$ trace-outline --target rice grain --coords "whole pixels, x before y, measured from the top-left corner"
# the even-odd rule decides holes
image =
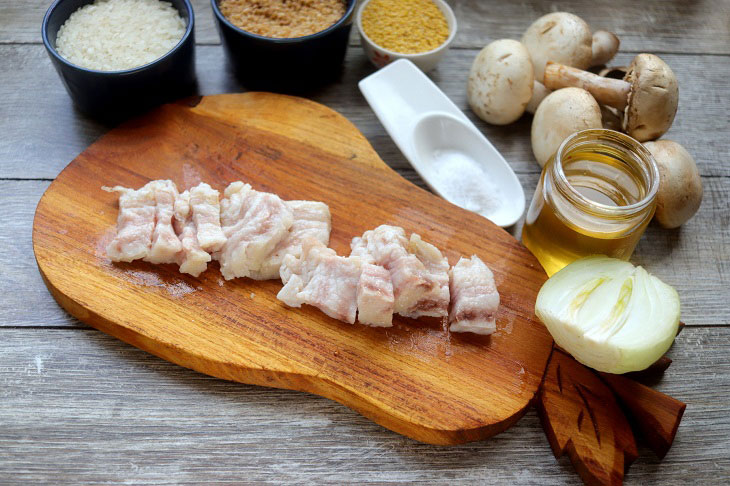
[[[161,57],[177,45],[185,33],[186,25],[179,13],[170,3],[157,0],[97,0],[93,3],[83,6],[71,14],[59,30],[56,41],[56,50],[63,57],[72,63],[85,68],[103,71],[115,71],[131,69],[151,62]]]

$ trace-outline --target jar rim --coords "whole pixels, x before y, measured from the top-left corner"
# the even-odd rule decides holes
[[[651,205],[655,199],[658,191],[660,177],[657,164],[650,152],[639,142],[633,138],[623,133],[608,129],[587,129],[575,133],[564,139],[555,154],[552,165],[553,175],[557,182],[556,186],[572,203],[584,211],[598,214],[604,217],[620,217],[635,214]],[[638,164],[646,186],[646,193],[642,199],[632,204],[620,206],[607,205],[590,199],[579,192],[568,180],[563,170],[562,161],[573,149],[589,143],[604,143],[627,152],[633,152],[638,160],[643,163]]]

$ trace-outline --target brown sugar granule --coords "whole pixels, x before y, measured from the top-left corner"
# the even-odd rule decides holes
[[[331,26],[344,16],[346,9],[344,0],[220,0],[219,7],[221,13],[236,26],[248,32],[267,37],[276,38],[292,38],[310,35],[321,31]]]

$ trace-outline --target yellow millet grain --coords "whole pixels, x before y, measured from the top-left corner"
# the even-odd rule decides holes
[[[450,32],[446,18],[439,8],[430,0],[371,0],[362,13],[361,21],[364,32],[375,44],[392,51],[407,54],[423,53],[437,48],[447,40]]]

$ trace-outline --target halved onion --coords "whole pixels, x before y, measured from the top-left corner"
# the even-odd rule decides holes
[[[679,296],[673,288],[645,271],[642,267],[634,267],[631,263],[603,256],[591,256],[573,262],[551,277],[543,286],[538,295],[535,308],[536,314],[547,327],[557,344],[586,366],[609,373],[623,373],[642,370],[651,365],[669,349],[677,333],[680,316]]]

